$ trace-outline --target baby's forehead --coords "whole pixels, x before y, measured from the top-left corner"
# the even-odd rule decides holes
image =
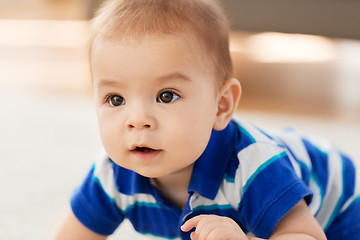
[[[183,37],[186,41],[194,50],[194,52],[201,61],[214,71],[219,83],[223,83],[232,75],[232,65],[230,57],[228,42],[228,37],[229,27],[228,22],[220,6],[217,1],[197,0],[181,0],[152,1],[146,0],[126,1],[110,0],[99,10],[97,15],[91,22],[90,29],[89,48],[90,58],[92,49],[96,45],[94,42],[95,38],[105,36],[118,39],[124,42],[131,40],[142,38],[148,35],[158,34],[161,35],[172,34]]]
[[[109,42],[109,41],[113,44],[117,44],[127,46],[135,47],[140,44],[147,41],[152,42],[160,42],[165,39],[173,39],[172,43],[175,45],[178,44],[183,48],[191,49],[191,51],[187,51],[186,56],[189,59],[196,60],[202,68],[207,70],[208,75],[213,81],[217,82],[218,87],[221,87],[222,81],[222,77],[219,77],[219,70],[217,69],[222,69],[217,60],[215,59],[217,55],[215,54],[216,49],[215,47],[211,47],[196,33],[194,33],[193,29],[186,29],[186,28],[179,31],[167,33],[159,32],[154,32],[143,34],[124,34],[120,31],[113,31],[103,32],[97,36],[90,51],[90,60],[92,61],[93,56],[92,52],[100,45],[104,42]],[[185,52],[180,54],[184,55]]]
[[[93,78],[98,73],[97,69],[102,68],[110,69],[110,65],[117,65],[114,69],[125,71],[118,75],[124,74],[130,76],[130,74],[125,74],[130,69],[135,69],[132,67],[137,65],[134,77],[138,77],[145,72],[147,77],[162,75],[169,73],[179,72],[189,76],[193,73],[205,76],[210,82],[215,81],[215,74],[214,67],[209,67],[210,62],[205,60],[205,54],[201,53],[197,46],[187,39],[177,35],[151,35],[141,38],[123,39],[115,37],[102,37],[97,39],[94,43],[92,59],[91,63],[93,71]],[[149,72],[149,65],[151,69],[159,70],[156,74],[151,70]]]
[[[94,45],[96,40],[107,40],[116,41],[121,44],[135,44],[140,42],[145,41],[156,39],[164,39],[171,38],[180,40],[192,47],[199,47],[203,45],[203,41],[199,35],[193,29],[189,28],[178,29],[177,31],[164,32],[160,31],[147,32],[125,31],[125,32],[116,28],[116,26],[112,27],[114,28],[110,28],[104,29],[96,34],[94,41]]]
[[[192,49],[187,54],[191,55],[190,58],[194,58],[206,65],[210,64],[210,61],[208,57],[208,51],[197,37],[190,33],[184,32],[166,34],[160,33],[155,33],[143,35],[127,36],[120,34],[116,34],[113,32],[109,34],[104,34],[100,35],[94,40],[91,52],[99,47],[105,43],[110,43],[114,45],[119,45],[131,47],[136,47],[140,45],[140,44],[153,43],[170,42],[174,46],[178,45],[180,49],[183,48]],[[150,48],[151,44],[148,44]],[[209,67],[214,67],[212,66],[206,66]],[[92,55],[89,56],[92,57]]]

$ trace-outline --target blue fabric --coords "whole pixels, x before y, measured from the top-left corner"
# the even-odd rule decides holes
[[[293,207],[302,199],[306,197],[310,201],[312,192],[293,174],[293,170],[291,164],[286,156],[280,157],[259,172],[244,193],[243,199],[240,205],[240,216],[243,217],[242,222],[247,223],[246,228],[257,236],[263,238],[268,238],[274,230],[278,222]]]
[[[213,131],[207,147],[195,164],[188,188],[189,199],[184,210],[177,207],[152,185],[150,179],[116,165],[107,156],[97,161],[80,187],[75,191],[71,201],[73,212],[84,225],[102,235],[110,235],[126,217],[128,218],[139,233],[155,236],[164,239],[190,239],[190,233],[182,233],[179,228],[186,220],[201,214],[213,214],[230,217],[246,232],[252,232],[256,237],[267,238],[271,235],[279,221],[303,198],[314,209],[316,218],[319,212],[332,214],[319,217],[327,234],[333,234],[341,228],[346,228],[340,236],[349,236],[360,229],[359,200],[351,200],[360,194],[355,188],[356,174],[355,166],[349,157],[337,151],[328,152],[309,140],[293,132],[282,134],[267,133],[240,119],[231,122],[224,131]],[[329,186],[341,189],[335,192],[335,198],[326,201],[335,201],[335,205],[325,201],[327,194],[331,193]],[[340,159],[340,169],[329,159]],[[353,221],[357,222],[349,228],[345,226]],[[347,209],[343,209],[349,201],[353,201]],[[341,176],[340,184],[336,176]],[[311,201],[316,198],[318,203]]]
[[[109,235],[113,233],[113,232],[123,220],[125,218],[115,205],[112,200],[104,191],[97,180],[93,177],[93,173],[94,169],[91,169],[84,182],[81,187],[74,192],[71,202],[72,209],[75,215],[80,219],[83,224],[93,231],[101,235]],[[91,199],[97,200],[92,202]]]
[[[328,166],[328,160],[327,153],[323,152],[307,140],[303,139],[304,144],[312,161],[312,170],[314,174],[318,180],[320,184],[322,192],[322,197],[326,194],[328,178],[328,171],[329,173]]]
[[[326,233],[328,240],[340,240],[344,239],[349,240],[359,240],[360,238],[360,223],[359,219],[360,211],[360,197],[358,197],[356,201],[350,205],[350,206],[344,213],[337,217],[331,226],[325,233]]]
[[[213,131],[209,142],[207,147],[204,152],[200,157],[194,164],[193,172],[188,188],[189,193],[193,192],[197,192],[204,197],[208,198],[213,200],[217,193],[223,178],[231,156],[235,153],[234,148],[234,144],[239,137],[236,131],[236,126],[233,124],[229,124],[226,129],[220,132],[218,131]]]

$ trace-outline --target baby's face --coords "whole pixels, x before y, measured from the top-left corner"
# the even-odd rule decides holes
[[[123,167],[134,171],[144,176],[156,178],[178,172],[192,165],[203,152],[208,143],[217,113],[217,99],[214,80],[209,69],[202,63],[200,53],[185,41],[174,36],[149,37],[140,41],[124,44],[115,40],[104,39],[96,41],[92,53],[92,70],[97,107],[96,105],[101,138],[106,151],[114,162]]]

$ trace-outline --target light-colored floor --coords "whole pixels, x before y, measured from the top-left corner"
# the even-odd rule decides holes
[[[64,24],[55,22],[12,22],[0,21],[0,31],[8,33],[5,38],[0,38],[0,181],[0,239],[18,240],[22,239],[33,240],[52,239],[54,234],[69,206],[69,199],[73,190],[80,182],[89,168],[100,147],[92,96],[90,80],[83,41],[87,37],[82,34],[87,24],[83,22],[68,22]],[[262,127],[269,128],[278,128],[291,126],[300,131],[325,137],[331,140],[354,158],[360,159],[360,120],[356,117],[349,117],[317,115],[310,115],[271,111],[257,107],[255,111],[245,106],[239,110],[238,114]],[[116,233],[128,239],[140,239],[135,235],[131,234],[127,225]],[[45,43],[39,34],[53,40]],[[50,29],[61,31],[54,37]],[[59,43],[55,39],[63,37],[65,39]],[[17,41],[24,38],[28,41]],[[24,31],[29,28],[33,31]]]
[[[33,240],[51,239],[55,231],[68,208],[71,192],[82,179],[90,166],[100,147],[92,98],[86,95],[62,94],[51,92],[41,92],[21,90],[14,88],[5,90],[1,87],[0,94],[1,123],[0,128],[0,164],[0,190],[1,194],[0,203],[0,239],[18,240],[22,239]],[[291,125],[300,131],[323,136],[332,140],[354,157],[360,158],[360,124],[329,119],[259,112],[239,111],[241,116],[263,127],[277,128]],[[125,226],[116,234],[131,239],[139,239]]]

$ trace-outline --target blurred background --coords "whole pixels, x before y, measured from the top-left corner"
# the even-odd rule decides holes
[[[85,175],[101,146],[97,131],[86,48],[88,22],[100,1],[82,0],[0,0],[0,204],[0,239],[52,239],[57,228],[68,209],[70,195]],[[231,49],[235,67],[235,75],[243,85],[243,94],[237,114],[264,128],[280,128],[290,126],[305,134],[319,135],[332,141],[351,156],[360,160],[360,26],[360,1],[312,0],[294,1],[276,0],[272,1],[260,0],[247,1],[241,0],[221,0],[232,26]],[[126,239],[140,239],[127,231],[130,227],[126,225],[115,234],[128,234]]]

